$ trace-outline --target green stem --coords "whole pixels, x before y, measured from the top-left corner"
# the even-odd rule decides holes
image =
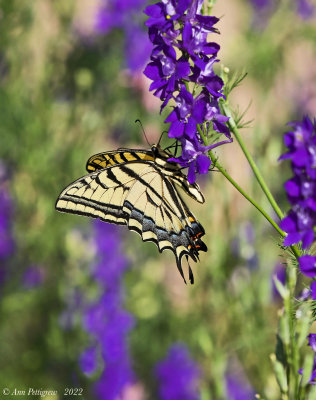
[[[289,373],[291,381],[293,382],[292,387],[294,394],[294,399],[299,398],[299,376],[297,372],[299,368],[299,357],[297,344],[296,331],[295,320],[293,317],[295,313],[294,300],[295,291],[297,276],[296,269],[290,262],[287,268],[287,272],[286,285],[289,291],[289,295],[284,301],[284,307],[288,317],[290,336],[290,369]]]
[[[224,113],[229,119],[228,124],[230,129],[233,133],[236,138],[252,169],[256,178],[267,198],[272,207],[280,219],[283,219],[284,215],[273,196],[268,187],[263,177],[254,160],[246,147],[244,142],[241,136],[240,136],[238,128],[236,124],[229,108],[227,104],[223,103],[222,102],[221,107]],[[291,246],[292,251],[296,258],[300,257],[301,253],[295,245]],[[282,230],[282,236],[285,237],[286,235]]]
[[[233,118],[230,110],[226,103],[222,103],[221,106],[224,113],[229,119],[228,124],[230,129],[233,133],[235,137],[246,157],[253,171],[256,178],[267,198],[272,207],[280,219],[284,217],[283,213],[279,207],[268,187],[256,164],[251,155],[246,147],[244,142],[242,138],[239,133],[237,126]]]
[[[279,227],[267,213],[248,195],[238,184],[227,172],[220,164],[213,153],[210,150],[208,153],[212,161],[214,167],[217,167],[218,169],[233,186],[260,212],[277,231],[282,237],[286,236],[285,232],[280,229]],[[201,136],[205,144],[206,145],[207,145],[207,141],[204,135],[200,126],[198,126],[198,129]]]
[[[209,150],[209,154],[213,164],[238,191],[259,211],[276,230],[282,237],[286,236],[285,232],[280,229],[279,227],[267,213],[241,188],[238,184],[227,172],[220,164],[217,160],[213,153]]]

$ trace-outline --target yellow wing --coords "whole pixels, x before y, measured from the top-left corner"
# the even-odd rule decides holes
[[[94,172],[79,179],[67,187],[58,198],[55,208],[60,211],[89,216],[100,219],[107,222],[119,224],[126,224],[130,230],[134,231],[141,235],[143,241],[151,241],[156,244],[160,252],[166,249],[172,250],[175,255],[178,268],[184,280],[181,260],[184,255],[191,257],[196,262],[199,251],[206,251],[206,247],[201,238],[204,234],[204,229],[190,212],[170,179],[159,172],[153,163],[133,162],[126,164],[121,164]],[[189,279],[193,284],[193,274],[189,266]]]

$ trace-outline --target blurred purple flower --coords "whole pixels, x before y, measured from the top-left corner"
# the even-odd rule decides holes
[[[8,192],[5,188],[0,186],[0,247],[0,260],[5,260],[13,254],[14,250],[14,241],[12,233],[11,228],[13,213],[12,199]]]
[[[296,0],[296,3],[297,11],[301,18],[306,19],[312,18],[315,12],[315,7],[310,0]]]
[[[255,392],[249,383],[242,369],[232,372],[227,372],[225,377],[226,383],[226,392],[228,400],[246,400],[255,398]]]
[[[251,271],[255,270],[258,266],[259,262],[258,259],[258,255],[255,250],[255,233],[253,223],[246,221],[240,225],[238,229],[237,234],[232,240],[230,245],[232,253],[236,260],[237,263],[239,259],[246,264],[247,268]]]
[[[83,301],[83,297],[79,290],[76,287],[75,289],[67,293],[66,296],[65,303],[66,301],[66,307],[60,315],[59,318],[59,323],[61,327],[65,330],[70,330],[74,327],[76,316],[76,314],[80,312],[81,310],[82,305]]]
[[[167,357],[156,365],[156,375],[159,382],[159,394],[161,400],[197,400],[200,398],[197,384],[201,372],[195,362],[191,359],[188,351],[185,345],[180,343],[177,343],[170,347]]]
[[[286,281],[286,268],[283,264],[279,263],[275,266],[274,271],[272,276],[274,277],[274,276],[284,285]],[[274,301],[282,299],[275,285],[274,280],[274,279],[271,280],[272,284],[272,297]]]
[[[91,335],[92,345],[80,355],[80,366],[83,372],[91,374],[98,368],[97,358],[102,358],[105,367],[100,377],[93,387],[98,399],[116,400],[127,385],[133,383],[134,379],[127,343],[127,336],[134,323],[133,317],[122,308],[123,298],[122,277],[128,266],[128,262],[122,253],[119,228],[113,225],[104,223],[98,220],[94,223],[95,233],[95,239],[98,261],[93,267],[92,275],[98,283],[101,290],[101,295],[97,300],[86,306],[83,315],[83,324],[86,331]]]
[[[208,34],[218,32],[214,26],[218,21],[217,17],[201,15],[202,0],[165,0],[147,7],[144,12],[149,17],[145,24],[149,27],[149,38],[154,46],[151,55],[151,60],[143,72],[152,82],[150,88],[162,102],[161,111],[166,107],[170,100],[174,100],[176,105],[165,121],[170,124],[168,136],[180,141],[182,145],[182,154],[176,159],[182,166],[189,167],[188,177],[189,183],[195,183],[195,173],[204,174],[208,172],[211,162],[207,155],[208,151],[215,147],[232,141],[230,132],[226,124],[228,118],[222,115],[219,106],[219,100],[223,95],[223,81],[213,70],[214,63],[220,61],[216,58],[220,47],[217,43],[208,41]],[[209,146],[204,146],[198,128],[203,125],[205,136],[216,134],[216,140],[222,133],[229,139]],[[191,94],[188,85],[189,81],[194,84],[196,96]]]
[[[266,26],[271,16],[272,16],[276,9],[277,4],[275,0],[249,0],[251,6],[253,11],[252,19],[251,23],[253,30],[258,31],[263,30]]]
[[[268,8],[271,4],[271,0],[250,0],[250,1],[252,5],[256,11]]]
[[[94,346],[92,346],[83,351],[80,356],[79,360],[79,364],[82,371],[84,373],[87,375],[92,375],[97,370],[98,366],[98,359],[97,348]]]
[[[289,246],[302,241],[302,246],[304,250],[311,245],[314,239],[314,228],[316,225],[316,121],[312,122],[306,115],[301,122],[294,122],[289,124],[294,128],[283,136],[285,144],[288,148],[288,152],[281,156],[279,160],[290,159],[294,176],[285,183],[285,188],[288,199],[292,207],[289,213],[280,223],[280,227],[288,234],[284,241],[284,246]]]
[[[28,267],[24,273],[23,278],[23,286],[27,289],[31,289],[39,286],[43,283],[45,275],[45,272],[43,268],[36,265],[31,265],[33,266]]]
[[[142,10],[145,4],[143,0],[125,0],[121,1],[117,0],[102,0],[100,8],[96,16],[95,30],[96,34],[106,35],[113,29],[119,29],[123,31],[125,43],[125,55],[127,63],[127,67],[133,72],[136,72],[142,69],[148,60],[152,46],[148,40],[146,32],[142,29],[143,23],[141,19]]]
[[[311,294],[311,290],[307,288],[304,288],[299,295],[297,299],[297,300],[301,301],[305,301],[308,300]]]
[[[250,0],[250,3],[253,9],[253,18],[252,25],[254,29],[264,28],[267,22],[277,9],[279,3],[275,0]],[[298,14],[301,18],[305,20],[309,19],[313,17],[315,12],[315,5],[313,4],[313,0],[292,0],[292,5],[290,5]]]

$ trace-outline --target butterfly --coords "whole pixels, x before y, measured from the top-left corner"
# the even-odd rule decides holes
[[[65,188],[57,199],[56,207],[58,211],[88,216],[107,222],[127,226],[129,230],[137,232],[141,237],[143,241],[153,241],[161,252],[166,249],[170,249],[175,255],[177,267],[185,283],[182,265],[183,256],[196,262],[200,251],[207,251],[207,247],[201,239],[205,232],[202,226],[196,219],[180,195],[180,188],[188,195],[200,203],[204,203],[204,198],[197,183],[190,184],[178,163],[168,160],[174,155],[167,149],[163,150],[159,145],[153,145],[150,150],[121,149],[100,153],[92,156],[88,161],[86,167],[88,174],[80,178]],[[188,261],[190,283],[194,282],[192,270]]]

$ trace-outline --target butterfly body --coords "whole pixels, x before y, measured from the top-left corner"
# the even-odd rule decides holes
[[[199,251],[207,251],[206,245],[201,239],[205,232],[203,228],[190,211],[178,191],[179,187],[198,202],[203,203],[204,199],[197,184],[190,184],[177,163],[168,161],[172,154],[155,145],[149,150],[138,150],[124,149],[96,154],[89,159],[86,167],[89,174],[77,180],[68,186],[60,195],[56,203],[56,209],[60,211],[89,216],[111,223],[127,225],[129,229],[141,235],[143,241],[153,241],[161,252],[166,249],[172,250],[175,255],[178,268],[184,280],[181,257],[185,256],[197,261]],[[193,284],[193,275],[189,265],[189,274],[190,280]]]

